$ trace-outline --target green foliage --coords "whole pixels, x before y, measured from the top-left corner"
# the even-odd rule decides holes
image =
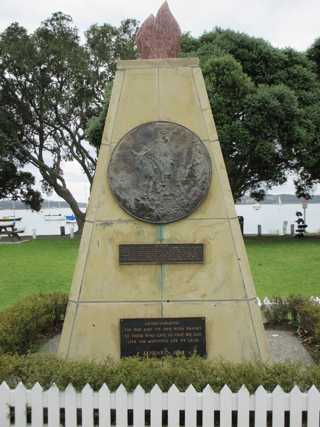
[[[18,166],[12,162],[7,160],[4,158],[0,158],[0,199],[20,200],[30,207],[34,210],[39,211],[43,200],[40,193],[33,188],[35,180],[34,176],[29,172],[24,172],[18,169]]]
[[[84,221],[84,214],[79,208],[77,201],[69,189],[63,173],[63,162],[76,161],[91,184],[96,164],[96,153],[90,148],[85,136],[85,131],[92,118],[98,116],[102,107],[105,85],[113,79],[116,62],[120,55],[124,58],[135,56],[133,41],[137,23],[133,20],[124,20],[118,28],[109,25],[93,26],[87,30],[85,43],[80,43],[80,37],[71,17],[58,11],[45,21],[31,35],[17,23],[12,24],[0,34],[0,130],[1,144],[5,144],[6,150],[11,150],[14,161],[22,161],[37,168],[42,177],[43,190],[47,192],[53,190],[68,203],[76,217],[80,230]],[[2,120],[10,113],[10,120]],[[32,184],[30,176],[24,176]]]
[[[196,356],[189,359],[182,356],[174,357],[169,356],[162,359],[144,358],[127,358],[116,362],[107,357],[103,362],[87,361],[68,361],[60,359],[53,355],[31,353],[43,337],[49,337],[61,330],[67,302],[67,295],[60,294],[38,295],[26,299],[0,314],[0,383],[5,380],[12,388],[22,381],[26,386],[31,387],[38,382],[47,389],[54,383],[63,390],[70,382],[80,391],[88,382],[97,391],[105,382],[111,390],[115,390],[122,383],[128,391],[134,390],[137,385],[141,385],[147,392],[157,383],[163,391],[167,391],[173,383],[183,392],[191,383],[200,392],[208,384],[217,392],[227,383],[235,393],[244,383],[252,393],[261,385],[271,392],[278,383],[284,390],[289,391],[297,384],[303,391],[314,385],[320,388],[320,365],[308,366],[291,363],[274,364],[252,363],[231,363],[220,360],[209,361]],[[285,300],[277,297],[272,308],[264,308],[265,315],[273,324],[294,326],[304,339],[308,338],[308,343],[313,350],[315,355],[319,357],[320,327],[320,306],[300,297],[293,297]]]
[[[312,302],[308,301],[300,305],[297,309],[298,332],[304,341],[310,348],[315,359],[320,363],[320,309],[319,304]]]
[[[104,101],[102,109],[97,117],[95,116],[89,119],[88,124],[86,130],[86,137],[92,146],[96,147],[97,151],[99,149],[101,142],[103,132],[107,113],[111,96],[112,84],[108,83],[106,86],[104,94]]]
[[[238,199],[249,190],[256,199],[263,198],[267,189],[285,182],[288,170],[297,173],[296,187],[297,193],[301,196],[307,196],[313,183],[320,180],[320,80],[317,76],[315,62],[320,64],[318,52],[319,48],[317,41],[307,54],[288,49],[277,49],[264,40],[255,38],[242,33],[218,28],[195,39],[188,33],[183,35],[181,56],[199,56],[205,80],[210,102],[213,111],[234,197]],[[90,134],[94,134],[93,141],[101,140],[103,118],[107,110],[106,106],[98,119],[90,122]]]
[[[33,188],[35,181],[34,177],[30,172],[26,172],[21,170],[25,164],[25,159],[20,153],[13,142],[17,136],[15,127],[12,124],[13,116],[11,112],[6,110],[2,112],[0,106],[0,199],[5,199],[20,200],[31,206],[32,209],[36,210],[40,210],[42,199],[40,193]],[[0,104],[3,93],[0,89]]]
[[[318,152],[320,124],[318,114],[320,114],[320,85],[312,62],[306,54],[297,52],[292,49],[276,49],[264,40],[227,30],[217,29],[201,36],[197,43],[189,36],[185,34],[183,45],[187,50],[187,54],[199,56],[224,155],[234,198],[237,199],[249,190],[256,199],[263,198],[266,189],[285,181],[287,171],[294,171],[298,176],[296,187],[299,195],[305,195],[310,189],[310,184],[319,178],[317,168],[319,164],[314,161],[320,157],[311,154],[313,150]]]
[[[262,310],[264,314],[266,320],[269,325],[276,326],[294,327],[295,329],[299,327],[298,313],[302,306],[309,303],[307,299],[303,297],[297,296],[293,296],[286,298],[276,297],[272,298],[272,306],[264,305],[262,306]]]
[[[315,65],[315,67],[317,71],[318,76],[320,79],[320,38],[317,38],[310,48],[309,48],[307,52],[307,56],[312,60]]]
[[[26,298],[15,305],[0,313],[0,353],[13,353],[24,354],[34,349],[42,338],[51,336],[61,330],[67,303],[67,296],[64,294],[50,294],[44,295],[38,294]]]
[[[150,391],[154,385],[158,384],[163,391],[167,391],[174,383],[182,392],[191,384],[200,392],[208,383],[217,393],[226,383],[235,392],[239,390],[242,384],[246,385],[250,392],[254,392],[260,384],[271,392],[278,384],[286,391],[290,391],[296,384],[303,390],[307,390],[313,385],[320,388],[320,366],[306,366],[290,363],[280,364],[242,363],[236,364],[219,361],[208,361],[195,356],[191,359],[167,357],[162,360],[129,358],[116,362],[108,359],[100,363],[86,361],[80,362],[67,361],[59,359],[54,356],[34,354],[26,356],[6,355],[0,355],[0,382],[5,381],[12,387],[16,386],[21,380],[28,388],[38,382],[46,389],[54,383],[63,390],[70,382],[80,391],[87,382],[97,391],[105,382],[113,392],[122,383],[128,391],[133,391],[137,385],[141,385],[146,391]]]

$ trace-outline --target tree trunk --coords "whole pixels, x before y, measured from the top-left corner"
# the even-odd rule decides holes
[[[85,213],[80,210],[78,203],[70,191],[66,188],[61,187],[57,185],[54,188],[55,192],[62,198],[67,202],[76,218],[77,223],[78,227],[78,231],[77,233],[81,235],[83,230],[85,219]]]
[[[57,176],[53,171],[44,164],[43,159],[41,154],[40,161],[38,159],[33,163],[39,170],[45,182],[53,188],[57,195],[61,197],[70,207],[72,211],[76,218],[78,229],[77,234],[81,234],[84,226],[85,218],[85,214],[80,209],[77,201],[67,187],[64,180],[62,176]],[[62,184],[58,182],[59,178]],[[39,162],[37,165],[37,161]]]

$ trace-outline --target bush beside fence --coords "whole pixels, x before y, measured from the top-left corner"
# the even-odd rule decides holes
[[[197,357],[189,359],[182,357],[167,357],[163,359],[142,359],[132,358],[115,361],[108,359],[100,363],[81,361],[81,362],[61,360],[53,356],[33,354],[25,356],[9,355],[0,356],[0,383],[5,380],[12,388],[22,381],[27,387],[31,387],[38,382],[46,389],[51,387],[54,382],[61,389],[65,389],[70,382],[80,391],[88,382],[94,390],[98,390],[105,382],[113,392],[122,384],[131,392],[139,385],[149,392],[156,383],[164,391],[168,391],[172,384],[176,384],[179,389],[184,392],[191,383],[199,391],[203,390],[208,383],[217,393],[226,383],[234,393],[244,384],[252,394],[261,385],[268,391],[272,392],[278,384],[288,393],[296,384],[302,391],[306,391],[313,385],[320,389],[320,365],[306,366],[299,364],[288,363],[274,364],[252,363],[228,363],[220,360],[210,361]]]
[[[30,296],[23,299],[19,302],[0,313],[0,353],[13,353],[24,354],[28,352],[33,351],[42,340],[60,332],[61,330],[65,314],[68,297],[67,294],[57,293],[51,294],[39,294]]]

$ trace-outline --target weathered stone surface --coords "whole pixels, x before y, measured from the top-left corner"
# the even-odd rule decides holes
[[[136,37],[136,41],[141,58],[145,59],[160,58],[173,58],[177,56],[180,50],[180,46],[181,30],[170,10],[167,2],[164,2],[155,18],[152,14],[144,21],[139,30]]]
[[[222,358],[235,361],[268,359],[260,311],[255,301],[255,292],[229,185],[225,167],[212,116],[203,78],[197,60],[188,58],[128,61],[120,61],[114,86],[87,214],[81,250],[74,277],[68,310],[59,350],[61,357],[76,359],[91,359],[104,360],[108,354],[116,359],[120,357],[120,339],[119,323],[122,318],[177,317],[206,317],[206,336],[208,359]],[[206,198],[192,214],[178,222],[157,225],[137,220],[121,209],[112,194],[107,177],[107,169],[114,147],[130,131],[140,125],[153,121],[167,121],[176,123],[189,129],[199,137],[208,150],[213,168],[213,179]],[[174,265],[119,265],[118,254],[120,244],[138,244],[203,243],[204,249],[204,264]]]
[[[143,221],[162,224],[173,222],[188,216],[197,208],[207,195],[211,179],[211,163],[208,150],[198,137],[188,129],[175,123],[158,121],[141,125],[134,129],[124,136],[114,150],[108,167],[109,185],[117,201],[124,210],[131,215]]]

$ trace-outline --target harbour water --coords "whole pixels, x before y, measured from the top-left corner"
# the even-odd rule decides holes
[[[244,234],[257,234],[258,230],[258,225],[261,225],[262,234],[270,234],[277,235],[290,234],[290,228],[291,224],[295,224],[297,211],[303,212],[302,204],[238,204],[236,207],[237,214],[244,217]],[[21,235],[31,235],[35,232],[37,236],[44,235],[59,235],[62,226],[64,227],[66,234],[70,234],[71,229],[77,231],[77,226],[75,222],[71,223],[66,221],[66,216],[72,215],[72,211],[68,208],[57,208],[53,209],[44,209],[39,212],[34,212],[30,210],[14,210],[12,209],[0,210],[0,217],[12,216],[19,217],[23,217],[21,221],[17,222],[17,228],[25,230]],[[306,212],[306,222],[308,225],[307,231],[310,233],[320,233],[320,203],[309,203]]]
[[[297,220],[296,212],[298,211],[304,213],[301,202],[300,204],[249,204],[251,205],[242,204],[236,205],[237,214],[244,217],[244,234],[257,234],[258,225],[261,225],[262,230],[262,234],[281,235],[286,234],[290,234],[290,228],[291,224],[296,225],[295,221]],[[320,203],[309,203],[305,211],[306,215],[307,232],[312,233],[320,233]]]
[[[0,224],[1,222],[1,217],[11,216],[9,217],[23,218],[15,223],[18,230],[24,230],[18,235],[25,236],[31,236],[35,233],[37,236],[46,235],[60,235],[61,227],[64,227],[66,234],[70,234],[71,230],[75,232],[78,228],[75,221],[67,223],[66,216],[72,216],[72,211],[67,208],[59,208],[55,209],[44,209],[39,212],[35,212],[29,209],[23,210],[14,210],[12,209],[0,210]]]

